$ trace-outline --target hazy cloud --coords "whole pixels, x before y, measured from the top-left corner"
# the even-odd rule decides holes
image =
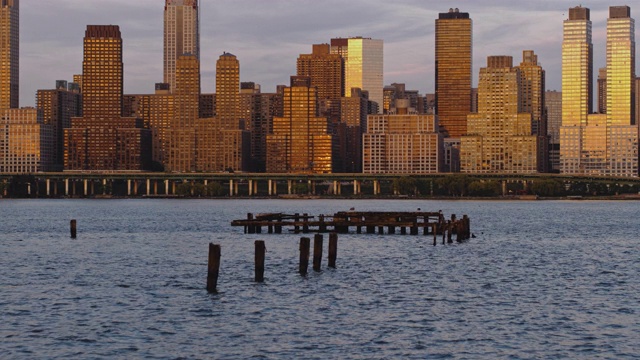
[[[417,89],[424,93],[433,92],[434,62],[434,27],[438,14],[454,7],[471,14],[474,28],[474,79],[489,55],[512,55],[515,63],[520,63],[522,50],[531,49],[539,55],[539,61],[547,72],[547,88],[560,89],[562,25],[569,8],[578,5],[573,1],[562,0],[517,2],[512,0],[452,1],[430,0],[267,0],[201,0],[201,34],[202,90],[211,93],[215,87],[215,62],[223,51],[232,52],[241,62],[241,81],[254,81],[261,84],[264,92],[273,92],[277,84],[287,84],[289,76],[295,74],[298,54],[311,52],[311,44],[329,42],[332,37],[364,36],[385,40],[385,84],[404,81],[409,89]],[[119,24],[124,39],[125,93],[152,93],[154,83],[162,81],[162,41],[164,4],[162,0],[59,0],[55,1],[21,0],[21,105],[33,105],[36,90],[52,88],[56,79],[71,80],[73,75],[82,71],[82,41],[87,24]],[[582,5],[591,8],[594,28],[595,68],[604,66],[607,9],[611,4],[591,1]]]

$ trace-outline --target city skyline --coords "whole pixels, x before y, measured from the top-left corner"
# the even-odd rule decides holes
[[[547,71],[547,88],[560,90],[562,23],[568,16],[568,8],[577,5],[570,1],[537,4],[514,4],[504,1],[489,1],[482,4],[408,0],[389,4],[358,1],[316,8],[312,3],[294,7],[284,1],[263,2],[251,0],[244,1],[242,8],[232,1],[223,1],[200,3],[202,91],[206,93],[215,92],[215,60],[225,51],[234,53],[241,62],[241,81],[253,81],[262,85],[263,91],[274,91],[277,84],[287,84],[289,76],[296,74],[296,60],[300,53],[308,53],[309,44],[328,43],[332,37],[360,36],[378,38],[385,42],[385,84],[400,82],[423,93],[432,93],[434,89],[434,24],[438,14],[452,7],[471,14],[473,20],[474,56],[473,85],[477,87],[478,71],[487,55],[518,56],[522,50],[530,49],[539,54],[539,61]],[[108,0],[90,4],[74,0],[63,0],[54,4],[23,0],[21,6],[21,77],[20,106],[34,106],[36,89],[47,88],[57,79],[71,80],[72,75],[81,72],[82,38],[86,24],[120,24],[124,41],[125,93],[152,93],[154,84],[163,80],[163,5],[160,1],[140,0],[132,4],[121,0]],[[594,32],[595,67],[603,67],[608,6],[619,5],[592,2],[581,4],[591,9]],[[49,26],[41,25],[62,17],[68,20]],[[303,14],[315,14],[309,18]]]

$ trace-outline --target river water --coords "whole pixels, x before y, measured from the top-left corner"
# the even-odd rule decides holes
[[[0,200],[0,359],[113,358],[170,359],[492,359],[590,358],[637,359],[640,353],[640,256],[638,202],[538,201],[288,200]],[[297,274],[299,235],[244,235],[242,228],[232,228],[229,221],[246,217],[246,212],[332,213],[353,207],[358,211],[438,211],[470,216],[474,239],[462,244],[432,246],[431,236],[340,234],[336,269],[327,269],[323,258],[323,271],[303,278]],[[222,253],[218,295],[205,292],[208,245],[211,241],[221,245]],[[253,242],[258,239],[266,240],[267,254],[265,284],[253,283]],[[69,238],[69,219],[78,219],[78,239]]]

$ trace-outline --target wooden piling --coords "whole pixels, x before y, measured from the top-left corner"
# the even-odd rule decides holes
[[[310,238],[304,237],[300,239],[300,256],[299,273],[304,276],[307,275],[310,249]]]
[[[252,225],[248,225],[248,231],[246,231],[250,234],[255,234],[255,227]],[[247,220],[252,221],[254,217],[252,213],[248,213],[247,216]]]
[[[76,239],[77,235],[77,221],[74,219],[70,221],[70,234],[72,239]]]
[[[317,272],[321,271],[321,265],[323,246],[323,235],[321,234],[316,234],[314,237],[314,243],[313,266],[313,270]]]
[[[305,213],[303,215],[303,233],[307,234],[308,232],[309,234],[309,226],[308,222],[309,220],[308,215],[309,214]]]
[[[452,242],[453,244],[452,235],[453,229],[454,227],[452,222],[450,221],[448,221],[447,226],[447,243],[451,244]]]
[[[266,249],[265,242],[261,240],[257,240],[255,243],[255,282],[264,282],[265,258]]]
[[[298,223],[300,219],[299,218],[299,213],[295,213],[294,218],[295,223],[294,227],[294,231],[296,234],[300,233],[300,228]]]
[[[207,286],[207,291],[210,293],[217,293],[217,285],[219,272],[221,252],[221,248],[220,245],[215,245],[211,242],[209,245],[208,267]]]
[[[433,245],[436,246],[437,246],[437,224],[434,223],[432,226],[433,238]]]
[[[328,262],[328,266],[332,268],[336,268],[337,249],[338,241],[338,234],[336,233],[331,233],[329,236],[329,241]]]

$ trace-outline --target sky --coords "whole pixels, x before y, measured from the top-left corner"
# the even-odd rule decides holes
[[[329,43],[331,38],[361,36],[384,40],[384,84],[405,83],[408,89],[430,94],[434,88],[434,64],[435,20],[440,12],[447,12],[449,8],[459,8],[461,12],[468,12],[473,21],[473,78],[476,85],[480,67],[485,67],[487,55],[509,55],[514,57],[514,65],[521,63],[523,50],[534,50],[547,74],[547,90],[561,90],[561,50],[563,21],[568,17],[568,9],[580,3],[564,0],[458,0],[201,0],[201,83],[203,93],[215,92],[215,62],[224,51],[229,52],[239,57],[242,81],[252,81],[262,86],[262,92],[275,92],[276,84],[289,84],[289,77],[296,73],[296,60],[299,54],[310,53],[312,44]],[[154,84],[162,81],[164,0],[21,0],[20,9],[20,87],[20,106],[34,106],[36,90],[54,88],[56,80],[72,80],[73,75],[82,73],[83,36],[87,25],[119,25],[123,38],[123,50],[125,94],[154,93]],[[581,4],[592,11],[595,70],[605,66],[606,21],[609,6],[618,4],[592,0]]]

